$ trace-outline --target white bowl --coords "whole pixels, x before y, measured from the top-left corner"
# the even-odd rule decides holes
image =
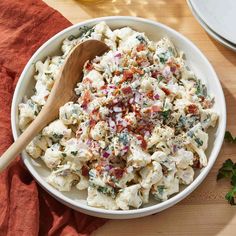
[[[150,39],[157,40],[165,36],[169,37],[179,51],[185,51],[187,63],[197,76],[203,80],[210,92],[215,95],[215,109],[219,115],[219,119],[218,126],[210,131],[209,146],[207,150],[208,165],[196,174],[195,180],[188,186],[184,188],[177,194],[166,201],[161,203],[153,201],[146,205],[142,208],[122,211],[108,210],[87,206],[86,201],[86,193],[77,190],[67,193],[60,192],[48,184],[44,178],[50,173],[40,160],[36,161],[32,159],[24,152],[22,154],[22,160],[30,172],[41,186],[51,195],[64,204],[74,209],[87,214],[99,217],[115,219],[124,219],[141,217],[159,212],[167,208],[172,206],[187,196],[204,180],[214,163],[221,148],[224,136],[226,123],[226,109],[225,100],[221,85],[215,72],[208,60],[206,58],[194,44],[182,35],[170,28],[162,24],[149,20],[135,17],[117,16],[112,17],[106,17],[89,20],[72,26],[60,32],[50,39],[37,50],[27,64],[20,77],[13,97],[11,115],[11,122],[14,139],[17,139],[20,133],[18,123],[18,105],[22,100],[25,95],[32,95],[35,82],[33,78],[34,70],[34,63],[45,58],[49,55],[56,55],[60,53],[60,47],[63,39],[73,34],[78,34],[80,26],[91,26],[101,21],[105,21],[112,29],[129,26],[140,32],[145,32]]]

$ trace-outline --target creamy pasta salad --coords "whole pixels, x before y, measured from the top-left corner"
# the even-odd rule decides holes
[[[159,202],[164,201],[179,191],[181,185],[188,185],[193,181],[195,171],[207,165],[205,151],[208,145],[208,128],[216,125],[218,116],[212,108],[214,98],[208,95],[206,87],[187,67],[182,53],[176,51],[174,46],[169,39],[164,38],[157,42],[150,41],[145,34],[126,27],[112,31],[104,21],[89,29],[83,28],[81,35],[77,37],[71,36],[63,41],[61,56],[48,57],[44,62],[40,61],[35,64],[35,92],[33,96],[25,99],[19,106],[19,125],[22,132],[33,121],[46,102],[52,88],[57,73],[71,49],[80,42],[89,39],[95,39],[103,41],[110,47],[110,51],[99,57],[85,63],[83,71],[83,78],[77,85],[75,92],[78,97],[76,102],[70,101],[60,108],[58,119],[52,122],[27,146],[26,150],[32,158],[41,158],[51,173],[47,179],[48,183],[60,191],[70,191],[72,187],[87,191],[87,204],[91,206],[114,210],[119,209],[126,210],[132,208],[138,208],[149,202],[149,198],[153,197]]]

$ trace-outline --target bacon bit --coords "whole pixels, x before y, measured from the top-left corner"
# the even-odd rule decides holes
[[[132,93],[132,89],[129,85],[129,87],[125,87],[121,89],[124,94],[131,94]]]
[[[165,165],[161,164],[162,168],[163,175],[166,177],[168,174],[168,169]]]
[[[93,82],[87,77],[83,79],[82,83],[86,84],[87,83],[91,84]]]
[[[132,79],[133,77],[133,72],[129,70],[125,70],[123,74],[123,77],[127,80],[128,79]]]
[[[136,49],[137,51],[138,52],[146,50],[145,49],[145,45],[143,44],[139,44]]]
[[[135,104],[131,104],[131,111],[135,112],[136,116],[138,117],[142,117],[140,111],[141,110],[137,107],[136,106]]]
[[[109,181],[108,180],[107,184],[112,187],[115,188],[115,184],[113,182]]]
[[[145,140],[143,136],[139,135],[137,135],[137,139],[141,141],[141,145],[142,149],[146,150],[147,146],[147,142]]]
[[[94,68],[92,64],[89,62],[88,62],[85,67],[86,70],[90,71]]]
[[[120,71],[114,71],[114,75],[118,76],[122,73]]]
[[[88,176],[89,174],[89,168],[88,167],[84,165],[83,167],[82,165],[82,175],[84,176]]]
[[[115,96],[118,95],[120,90],[118,87],[117,89],[116,89],[111,93]]]
[[[97,122],[96,120],[92,119],[89,121],[89,124],[91,128],[95,126]]]
[[[91,95],[89,90],[86,90],[83,95],[82,100],[83,101],[82,104],[83,107],[86,107],[91,100]]]
[[[158,71],[153,71],[152,70],[151,75],[153,78],[157,78],[157,76],[161,73]]]
[[[100,120],[101,120],[101,115],[99,111],[99,108],[95,108],[94,111],[93,109],[90,116],[91,120],[97,120],[95,121]]]
[[[144,73],[144,71],[139,68],[133,67],[132,66],[131,71],[134,73],[139,73],[137,74],[143,75]]]
[[[122,178],[125,171],[123,169],[119,168],[113,168],[112,171],[113,175],[118,179],[121,179]]]
[[[102,166],[100,165],[96,166],[95,168],[99,173],[102,169]]]
[[[161,111],[161,108],[157,105],[153,105],[151,108],[152,113],[153,112],[157,112]]]
[[[129,70],[125,70],[123,73],[123,77],[120,81],[119,83],[122,83],[133,78],[133,72]]]
[[[107,84],[105,85],[103,85],[100,89],[102,90],[107,89]]]
[[[116,128],[117,126],[117,131],[118,133],[122,131],[124,128],[122,125],[117,125]]]
[[[170,90],[166,88],[163,87],[162,89],[165,93],[167,96],[171,94]]]
[[[192,167],[198,169],[202,168],[202,165],[201,164],[198,156],[194,155],[193,163]]]
[[[152,101],[154,96],[153,91],[151,91],[147,93],[148,98],[152,99]]]
[[[198,108],[195,104],[191,104],[187,106],[187,112],[191,114],[197,114],[198,112]]]
[[[202,104],[203,108],[207,109],[210,108],[211,108],[212,104],[212,102],[206,99],[205,98]]]
[[[144,62],[148,60],[145,58],[137,58],[136,61],[139,66]]]

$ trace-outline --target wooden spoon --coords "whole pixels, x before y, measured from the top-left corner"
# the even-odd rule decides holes
[[[19,137],[7,150],[0,158],[0,172],[6,168],[9,164],[30,142],[40,131],[52,121],[58,118],[59,108],[69,101],[71,101],[75,99],[74,89],[76,85],[80,80],[83,72],[83,66],[86,61],[92,59],[96,56],[101,55],[109,49],[107,45],[97,40],[88,40],[79,44],[70,52],[65,61],[63,66],[58,74],[53,87],[46,103],[36,118]]]

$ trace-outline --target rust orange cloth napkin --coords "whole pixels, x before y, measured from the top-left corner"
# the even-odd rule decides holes
[[[93,217],[77,212],[63,205],[54,199],[38,186],[19,158],[13,164],[0,175],[0,236],[15,235],[23,236],[46,235],[65,235],[69,236],[80,235],[88,235],[94,230],[105,223],[106,220]],[[19,76],[28,60],[38,47],[57,32],[72,24],[56,11],[52,9],[40,0],[1,0],[0,3],[0,154],[2,154],[13,141],[10,124],[10,109],[13,92]]]

